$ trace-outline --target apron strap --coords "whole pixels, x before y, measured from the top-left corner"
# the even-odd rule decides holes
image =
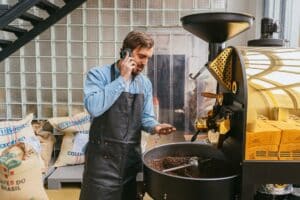
[[[141,80],[140,76],[137,81],[138,89],[139,90],[139,94],[143,94],[143,85],[141,81]]]
[[[115,80],[115,64],[114,62],[111,66],[111,82]]]
[[[143,85],[141,81],[141,79],[139,76],[138,79],[135,75],[134,77],[133,75],[132,80],[133,81],[137,78],[136,84],[137,82],[138,92],[139,94],[143,94]],[[111,74],[111,82],[115,80],[116,77],[115,76],[116,73],[115,70],[116,63],[112,63],[114,64],[111,64],[111,70],[110,68]]]

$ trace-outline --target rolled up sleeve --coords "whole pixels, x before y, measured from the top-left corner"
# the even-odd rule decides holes
[[[145,91],[144,96],[145,96],[144,100],[144,104],[142,120],[142,129],[147,132],[152,134],[153,132],[154,127],[160,123],[155,119],[155,116],[153,106],[152,86],[152,84],[151,83],[148,78],[147,80],[146,78],[145,85]]]

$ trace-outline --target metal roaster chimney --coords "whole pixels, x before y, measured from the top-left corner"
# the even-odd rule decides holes
[[[276,46],[281,47],[279,46],[284,46],[284,40],[280,39],[273,38],[273,33],[275,32],[279,32],[278,28],[279,26],[273,19],[269,18],[262,18],[261,23],[261,38],[259,39],[252,40],[248,41],[248,46]]]

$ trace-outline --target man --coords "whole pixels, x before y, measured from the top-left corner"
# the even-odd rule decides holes
[[[152,93],[152,86],[150,80],[140,73],[147,63],[149,58],[153,55],[153,49],[154,43],[152,38],[148,35],[142,32],[132,31],[126,37],[123,42],[121,53],[127,50],[125,58],[121,58],[117,63],[100,67],[93,68],[88,72],[84,90],[85,97],[84,98],[85,107],[93,117],[93,121],[90,129],[89,142],[87,147],[85,167],[80,200],[132,200],[136,199],[136,175],[142,168],[140,143],[141,137],[141,130],[151,133],[162,134],[168,134],[176,130],[174,127],[168,124],[159,124],[155,119],[153,110]]]

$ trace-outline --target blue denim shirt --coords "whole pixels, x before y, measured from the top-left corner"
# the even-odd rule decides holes
[[[90,70],[87,74],[84,87],[84,101],[85,107],[90,114],[94,117],[98,117],[99,116],[109,109],[118,98],[122,92],[128,92],[133,94],[144,93],[144,102],[142,120],[142,129],[148,133],[152,133],[153,129],[158,123],[155,118],[153,107],[152,89],[152,85],[149,79],[145,76],[141,74],[137,75],[134,79],[127,82],[120,74],[119,69],[115,66],[115,80],[111,82],[111,76],[110,65],[105,65],[101,67],[95,67]]]

